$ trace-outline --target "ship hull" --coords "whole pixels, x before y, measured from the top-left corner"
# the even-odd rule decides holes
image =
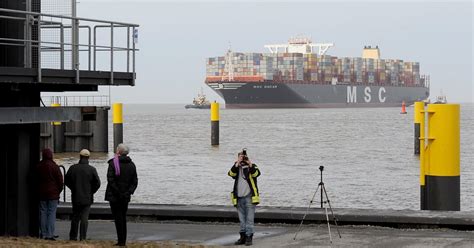
[[[209,82],[206,84],[225,100],[226,108],[333,108],[368,107],[391,107],[400,106],[404,100],[407,106],[415,102],[424,100],[429,97],[429,88],[423,87],[378,86],[364,85],[337,85],[308,83],[260,82]]]
[[[210,109],[210,105],[198,105],[188,104],[190,105],[185,105],[185,109]]]

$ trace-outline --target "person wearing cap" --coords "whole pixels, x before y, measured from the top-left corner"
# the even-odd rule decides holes
[[[127,231],[126,214],[127,216],[128,205],[131,199],[131,195],[134,194],[138,184],[137,174],[135,165],[129,156],[129,148],[123,144],[119,144],[117,147],[115,157],[108,161],[107,182],[108,182],[105,195],[105,200],[109,201],[116,228],[118,241],[117,246],[126,246]]]
[[[98,191],[101,183],[96,168],[90,165],[89,162],[90,152],[86,149],[80,150],[80,159],[78,163],[71,166],[68,170],[65,177],[65,185],[71,190],[72,204],[72,213],[71,226],[69,236],[69,240],[77,240],[79,224],[80,225],[79,240],[85,240],[87,235],[88,221],[90,207],[93,202],[93,195]]]
[[[40,237],[49,240],[55,240],[54,234],[55,230],[56,211],[61,192],[63,188],[63,176],[57,164],[53,160],[53,152],[47,148],[42,151],[42,159],[36,168],[36,170],[38,177],[38,188],[40,204],[39,206],[40,218]]]

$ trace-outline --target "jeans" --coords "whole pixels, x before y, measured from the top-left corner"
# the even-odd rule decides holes
[[[125,245],[127,236],[127,227],[126,218],[128,207],[128,202],[120,201],[116,202],[110,202],[111,211],[113,216],[114,216],[114,220],[117,233],[118,243],[120,245]]]
[[[254,231],[254,222],[255,210],[256,206],[252,203],[251,199],[252,195],[250,193],[248,196],[244,197],[239,197],[237,200],[237,207],[240,224],[240,233],[245,233],[247,237],[248,236],[253,235]]]
[[[73,211],[69,236],[70,241],[71,240],[77,240],[78,230],[80,224],[80,231],[79,238],[81,241],[86,239],[87,233],[88,224],[88,220],[90,209],[90,205],[82,205],[74,204],[73,202],[73,207],[72,211]]]
[[[56,211],[58,203],[58,200],[41,200],[40,203],[39,207],[40,217],[40,237],[45,238],[54,238],[55,229]]]

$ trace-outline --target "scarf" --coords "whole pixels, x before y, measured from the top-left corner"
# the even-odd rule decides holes
[[[115,175],[118,176],[120,175],[120,171],[119,156],[116,154],[113,159],[113,162],[115,170]]]

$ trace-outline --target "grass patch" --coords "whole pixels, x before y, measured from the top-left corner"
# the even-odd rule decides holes
[[[114,247],[115,241],[111,241],[89,240],[80,242],[59,240],[55,241],[51,241],[34,238],[26,237],[0,237],[0,247],[20,247],[43,248],[57,247],[80,248],[85,248],[89,247],[91,248]],[[194,244],[189,244],[170,241],[155,242],[155,241],[135,241],[127,243],[127,247],[132,248],[205,248],[218,247],[216,246],[210,246]]]

